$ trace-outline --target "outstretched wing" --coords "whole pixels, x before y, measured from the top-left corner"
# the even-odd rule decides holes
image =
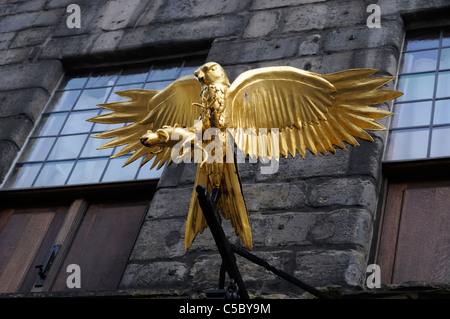
[[[392,115],[392,113],[369,105],[386,102],[403,94],[393,90],[376,90],[394,78],[392,77],[367,78],[378,70],[374,69],[354,69],[326,75],[321,75],[291,67],[268,67],[243,72],[230,86],[225,114],[226,125],[231,128],[235,128],[235,140],[238,147],[247,155],[254,157],[260,157],[264,160],[280,153],[287,158],[289,153],[294,157],[297,150],[303,158],[308,148],[315,156],[319,152],[325,154],[329,151],[335,153],[335,146],[345,149],[344,141],[354,146],[359,145],[357,138],[373,141],[371,136],[364,130],[382,130],[386,128],[375,120]],[[273,147],[274,135],[270,130],[275,128],[279,130],[279,147]]]
[[[102,115],[89,119],[88,121],[107,124],[128,123],[125,126],[94,135],[94,137],[107,139],[116,138],[103,145],[98,149],[114,147],[125,145],[120,151],[114,154],[112,158],[124,155],[133,152],[130,158],[125,162],[124,166],[146,155],[140,166],[157,156],[151,168],[157,165],[159,170],[170,158],[171,149],[167,147],[157,154],[151,153],[158,150],[141,145],[140,137],[150,130],[154,132],[166,125],[174,127],[176,123],[181,126],[193,126],[195,120],[200,117],[200,109],[191,104],[200,100],[201,86],[195,76],[188,75],[178,79],[161,91],[156,91],[140,89],[125,91],[115,93],[132,100],[101,104],[97,105],[114,112]]]

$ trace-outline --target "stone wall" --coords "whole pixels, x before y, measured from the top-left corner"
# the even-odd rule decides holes
[[[446,0],[367,1],[355,0],[286,0],[282,1],[262,0],[157,0],[153,1],[135,0],[90,1],[84,0],[48,0],[0,1],[0,183],[6,174],[59,80],[66,70],[83,64],[95,66],[154,57],[163,54],[188,54],[205,46],[209,48],[207,60],[222,63],[232,81],[239,73],[252,68],[273,65],[288,65],[324,74],[351,68],[378,68],[378,75],[395,75],[404,34],[403,15],[449,6]],[[381,162],[386,132],[371,133],[375,143],[360,141],[361,147],[338,150],[336,155],[281,158],[279,171],[272,175],[260,175],[260,163],[239,165],[253,232],[254,253],[276,266],[314,286],[336,285],[358,287],[364,285],[365,272],[370,252],[379,201],[381,180]],[[120,285],[120,289],[143,289],[159,295],[200,296],[205,289],[217,286],[220,258],[208,229],[197,237],[188,253],[184,252],[184,228],[195,172],[194,165],[185,164],[165,169]],[[255,296],[282,296],[298,297],[303,292],[261,268],[238,257],[238,263],[250,293]],[[72,2],[81,6],[81,29],[69,29],[65,23],[69,15],[65,8]],[[381,9],[381,28],[368,28],[366,21],[370,14],[366,10],[370,3],[378,3]],[[224,220],[223,225],[231,241],[240,244],[228,222]]]

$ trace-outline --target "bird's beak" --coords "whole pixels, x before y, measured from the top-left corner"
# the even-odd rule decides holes
[[[198,79],[200,83],[204,83],[204,76],[205,76],[203,71],[200,70],[202,69],[197,69],[194,73],[194,74]]]

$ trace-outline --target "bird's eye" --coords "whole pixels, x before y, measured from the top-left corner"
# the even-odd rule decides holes
[[[213,66],[211,70],[214,71],[212,72],[217,71],[215,70],[217,69],[215,65],[214,68]]]

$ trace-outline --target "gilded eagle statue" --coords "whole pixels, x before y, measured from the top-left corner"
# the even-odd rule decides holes
[[[230,146],[228,132],[232,131],[232,143],[247,156],[265,161],[273,159],[278,160],[280,154],[287,158],[289,153],[295,158],[297,152],[304,158],[307,149],[317,156],[318,152],[325,155],[329,152],[336,154],[335,146],[345,150],[345,142],[353,146],[359,145],[356,138],[373,141],[372,137],[364,130],[386,130],[384,126],[376,121],[394,114],[371,105],[387,102],[403,94],[399,91],[378,89],[395,77],[370,77],[379,70],[373,69],[354,69],[323,75],[287,66],[264,67],[243,72],[231,84],[222,66],[214,62],[208,62],[201,66],[191,75],[181,77],[160,91],[139,89],[117,92],[115,93],[130,100],[97,105],[113,112],[92,118],[87,121],[106,124],[127,123],[125,126],[93,135],[98,138],[114,139],[102,145],[100,149],[126,145],[111,157],[116,157],[132,153],[124,166],[142,157],[141,166],[154,158],[153,166],[159,169],[166,163],[170,164],[182,158],[188,160],[199,156],[197,171],[186,224],[185,239],[185,251],[189,249],[197,234],[203,232],[207,225],[198,202],[195,189],[197,185],[203,185],[216,199],[216,205],[224,217],[229,220],[247,249],[252,249],[252,235],[236,161],[225,157],[226,152],[216,147],[206,151],[211,144]],[[213,134],[206,138],[207,129],[214,129]]]

